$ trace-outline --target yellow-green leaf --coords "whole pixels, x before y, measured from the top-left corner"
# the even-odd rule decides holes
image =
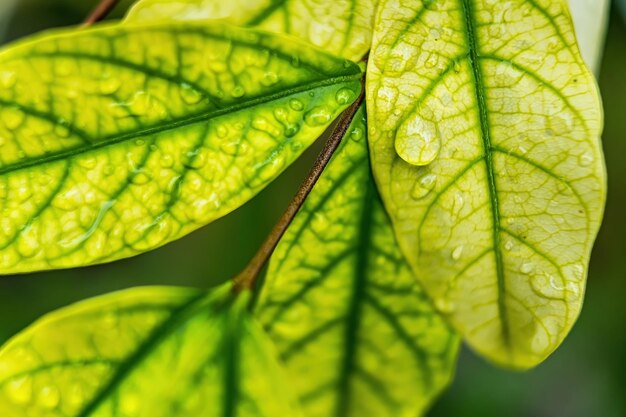
[[[273,348],[259,327],[250,319],[246,307],[248,296],[244,295],[233,302],[228,285],[209,294],[188,289],[159,287],[134,289],[85,301],[46,316],[5,345],[0,352],[0,415],[14,417],[133,417],[220,416],[259,417],[296,416],[300,414],[279,366]]]
[[[277,36],[215,23],[180,23],[133,26],[111,26],[93,30],[63,32],[27,41],[0,52],[0,274],[93,264],[131,256],[170,242],[237,208],[258,193],[310,145],[359,93],[361,73],[357,65]]]
[[[372,23],[377,0],[352,0],[344,1],[320,0],[313,2],[305,0],[234,0],[230,1],[218,0],[140,0],[129,12],[127,21],[132,22],[160,21],[173,19],[180,20],[224,19],[238,25],[253,26],[279,33],[287,33],[301,38],[327,51],[356,61],[362,58],[370,48],[372,32]]]
[[[329,165],[280,243],[272,259],[257,311],[259,318],[274,341],[288,370],[307,417],[355,417],[372,416],[381,417],[418,416],[450,380],[455,364],[458,340],[434,310],[414,278],[395,241],[391,225],[378,196],[370,172],[366,139],[365,112],[361,109]]]
[[[581,309],[590,252],[601,221],[605,199],[605,168],[599,139],[603,123],[599,96],[593,77],[582,62],[565,1],[532,0],[500,1],[483,0],[409,1],[388,0],[382,3],[377,19],[367,83],[373,168],[382,196],[392,219],[401,248],[436,305],[473,348],[491,360],[507,367],[526,368],[536,365],[556,349],[571,328]]]

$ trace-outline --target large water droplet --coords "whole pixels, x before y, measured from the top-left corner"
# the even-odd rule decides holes
[[[294,98],[289,101],[289,105],[292,110],[297,111],[302,111],[304,107],[303,103],[299,100]]]
[[[435,188],[437,180],[436,174],[430,173],[423,176],[417,180],[413,187],[411,191],[411,197],[416,200],[424,198]]]
[[[421,166],[426,166],[433,162],[439,154],[441,149],[441,139],[435,128],[434,124],[416,115],[402,123],[397,132],[395,142],[395,148],[397,153],[403,160],[412,165]]]
[[[331,120],[331,115],[329,111],[325,108],[321,107],[316,107],[311,110],[305,114],[304,118],[306,123],[311,126],[319,126],[327,124]]]
[[[350,89],[346,88],[341,88],[341,89],[337,91],[335,98],[337,103],[340,105],[344,105],[350,102],[354,99],[355,95],[354,91]]]

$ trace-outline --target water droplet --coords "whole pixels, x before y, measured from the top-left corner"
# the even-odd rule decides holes
[[[200,169],[206,164],[207,160],[205,153],[204,153],[201,148],[187,152],[187,161],[185,162],[185,166],[192,169]]]
[[[452,313],[454,310],[455,305],[451,301],[444,297],[435,300],[435,306],[441,313],[446,314]]]
[[[60,399],[60,395],[59,391],[56,387],[50,386],[46,386],[41,389],[38,398],[38,403],[43,407],[49,409],[53,409],[58,406]]]
[[[426,166],[433,162],[437,157],[441,149],[441,138],[435,128],[434,123],[426,121],[417,114],[402,123],[397,132],[395,142],[395,148],[397,153],[403,160],[412,165],[421,166]]]
[[[306,123],[311,126],[321,126],[326,124],[330,121],[331,117],[330,112],[326,108],[320,107],[315,107],[305,114],[304,118]]]
[[[584,167],[590,166],[594,160],[593,156],[591,152],[586,152],[580,156],[579,159],[579,164]]]
[[[26,404],[31,401],[32,393],[32,381],[30,377],[23,377],[11,380],[7,385],[7,393],[10,399],[15,403],[21,405]]]
[[[217,135],[219,138],[223,138],[227,136],[228,134],[228,129],[223,125],[219,125],[216,130]]]
[[[163,154],[160,159],[160,163],[163,168],[169,168],[173,166],[174,162],[174,160],[172,156],[168,154]]]
[[[304,107],[303,103],[299,100],[294,98],[289,101],[289,105],[292,110],[297,111],[302,111]]]
[[[231,92],[231,96],[235,98],[239,98],[244,96],[245,95],[245,91],[243,87],[239,86],[235,86]]]
[[[271,86],[277,83],[279,79],[278,75],[274,72],[269,71],[265,73],[262,79],[262,84],[266,86]]]
[[[285,133],[284,131],[285,136],[289,138],[294,136],[298,133],[299,129],[299,126],[297,125],[290,125],[285,128]]]
[[[528,274],[534,271],[534,264],[530,262],[526,262],[521,265],[520,271],[524,274]]]
[[[20,255],[24,258],[30,258],[34,256],[39,252],[41,247],[33,228],[27,226],[21,233],[17,243],[17,250]]]
[[[504,249],[507,251],[511,251],[513,249],[514,245],[512,241],[511,240],[507,240],[504,244]]]
[[[128,106],[132,113],[137,116],[142,116],[150,114],[154,106],[153,100],[149,94],[143,91],[138,91],[133,97]]]
[[[121,81],[119,78],[111,77],[107,77],[100,81],[99,87],[101,94],[106,95],[111,95],[117,92],[121,86]]]
[[[411,197],[416,200],[422,199],[428,195],[435,188],[437,180],[437,174],[430,173],[421,177],[415,184],[411,192]]]
[[[151,179],[151,175],[150,177],[149,173],[142,169],[137,169],[139,170],[134,170],[131,175],[131,182],[136,185],[142,185],[147,184]]]
[[[65,120],[61,119],[62,120],[59,120],[55,127],[54,131],[55,135],[61,138],[67,138],[69,137],[71,133],[70,129],[69,124],[70,123]]]
[[[350,102],[355,98],[355,94],[353,90],[346,88],[340,88],[342,89],[338,90],[335,97],[337,104],[342,105],[348,104]]]
[[[4,72],[0,72],[0,86],[4,89],[8,89],[13,87],[16,83],[17,77],[15,72],[11,71],[2,71]]]
[[[452,254],[452,258],[454,261],[458,261],[461,257],[464,249],[464,245],[460,245],[453,250]]]
[[[350,137],[353,141],[358,142],[364,137],[364,133],[363,129],[359,128],[360,127],[356,127],[352,129],[350,133]]]
[[[84,404],[85,399],[85,395],[84,390],[82,385],[78,383],[74,383],[68,391],[67,400],[68,404],[73,408],[77,408]]]
[[[91,156],[87,156],[87,157],[79,159],[78,162],[78,166],[79,164],[82,168],[89,169],[93,169],[98,165],[98,161],[95,157]]]
[[[548,274],[550,285],[554,290],[559,291],[563,291],[565,288],[565,286],[561,285],[557,280],[555,276]]]
[[[193,105],[199,103],[202,99],[202,94],[189,84],[185,83],[181,85],[180,95],[182,99],[186,104]]]
[[[454,66],[453,68],[455,72],[456,73],[460,73],[461,69],[461,67],[459,62],[458,60],[454,62]]]
[[[3,109],[1,117],[5,125],[9,130],[13,130],[18,128],[23,123],[25,119],[25,115],[22,110],[15,107],[7,107]]]

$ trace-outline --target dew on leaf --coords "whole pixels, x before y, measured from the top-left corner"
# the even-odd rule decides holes
[[[411,197],[416,200],[424,198],[431,193],[431,191],[435,188],[437,180],[437,175],[433,173],[429,173],[421,177],[414,185],[411,191]]]
[[[52,409],[56,408],[59,404],[60,400],[60,395],[59,391],[56,387],[52,386],[45,386],[40,390],[38,397],[38,402],[43,408]]]
[[[121,79],[114,77],[109,77],[101,80],[99,84],[99,89],[101,94],[106,95],[111,95],[115,93],[120,89],[121,85]]]
[[[430,164],[436,159],[440,152],[441,148],[441,139],[433,123],[425,120],[418,115],[414,115],[402,123],[398,129],[396,136],[394,145],[397,153],[404,161],[412,165],[419,166],[425,166]]]
[[[593,156],[590,152],[586,152],[580,156],[579,159],[579,164],[584,167],[590,166],[592,164],[593,160]]]
[[[26,404],[30,402],[32,397],[32,379],[27,376],[11,380],[6,386],[6,390],[9,397],[15,404],[22,405]]]
[[[332,117],[330,113],[326,108],[320,107],[315,107],[305,114],[304,118],[306,123],[311,126],[320,126],[325,124],[329,122]]]
[[[180,94],[182,99],[186,104],[193,105],[199,103],[202,99],[202,94],[193,87],[186,83],[181,84]]]
[[[336,101],[339,105],[344,105],[348,103],[354,98],[355,94],[353,90],[346,88],[342,88],[337,91],[337,92],[335,97]]]
[[[461,245],[455,248],[452,253],[452,258],[454,261],[458,261],[461,257],[465,246]]]
[[[231,96],[235,98],[239,98],[244,96],[245,95],[245,91],[243,87],[241,86],[235,86],[231,92]]]
[[[2,112],[1,118],[7,129],[12,130],[16,129],[21,126],[25,119],[25,115],[22,110],[15,107],[6,107]]]
[[[303,103],[299,100],[294,98],[289,101],[289,105],[292,110],[297,111],[302,111],[304,107]]]

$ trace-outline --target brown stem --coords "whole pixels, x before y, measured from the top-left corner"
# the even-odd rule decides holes
[[[339,145],[364,99],[364,92],[362,91],[358,99],[343,113],[312,168],[289,205],[256,254],[243,271],[233,279],[233,288],[236,293],[253,288],[257,279],[279,242],[328,164]]]
[[[91,13],[84,21],[82,27],[88,27],[106,18],[109,13],[113,10],[120,0],[101,0]]]

